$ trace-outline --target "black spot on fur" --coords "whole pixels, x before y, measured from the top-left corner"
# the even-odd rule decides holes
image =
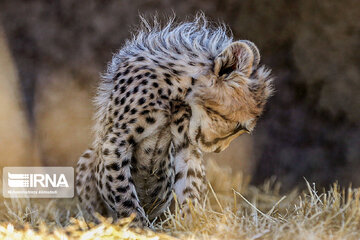
[[[120,103],[122,106],[125,102],[126,98],[124,97],[120,100]]]
[[[103,153],[105,156],[109,154],[109,148],[108,150],[107,148],[103,150]]]
[[[134,107],[130,112],[131,115],[135,114],[137,111]]]
[[[176,124],[177,125],[178,125],[183,122],[185,118],[183,117],[180,118],[173,122]]]
[[[116,179],[120,181],[124,181],[125,179],[124,175],[120,174],[121,175],[118,175]]]
[[[121,155],[119,150],[117,147],[114,152],[118,159],[119,158],[120,158]]]
[[[118,163],[115,162],[106,166],[106,169],[109,170],[111,169],[115,171],[119,171],[120,169],[120,167]]]
[[[183,71],[175,70],[177,69],[172,69],[172,72],[176,75],[180,75],[184,72]]]
[[[115,80],[119,78],[122,74],[122,72],[119,72],[115,75],[114,80]]]
[[[108,175],[107,178],[108,181],[113,182],[113,177],[110,175]]]
[[[142,99],[141,97],[138,101],[138,104],[141,105],[145,103],[146,99],[142,97]]]
[[[186,96],[193,91],[192,90],[191,88],[190,88],[188,88],[186,94]]]
[[[151,111],[147,110],[142,110],[144,111],[140,112],[141,115],[145,115],[149,113]]]
[[[116,188],[117,192],[122,193],[128,192],[127,191],[129,188],[129,186],[124,186],[126,187],[118,187]]]
[[[142,133],[144,132],[144,128],[140,126],[135,129],[137,133],[141,134]]]
[[[122,86],[120,89],[120,93],[123,94],[126,90],[126,86]]]
[[[134,208],[135,207],[134,203],[130,200],[127,200],[122,203],[124,207],[129,208]]]
[[[125,167],[126,166],[130,163],[129,159],[124,159],[122,162],[122,163],[121,167]]]
[[[170,98],[164,95],[159,96],[161,97],[161,99],[169,100],[168,99]]]
[[[169,85],[171,85],[169,86],[173,85],[173,84],[170,80],[169,78],[165,78],[165,82]]]
[[[133,93],[137,93],[139,89],[139,87],[137,86],[133,89]]]
[[[150,124],[156,123],[155,122],[156,120],[152,117],[146,117],[146,122]]]
[[[192,77],[191,80],[191,85],[195,85],[195,82],[198,80]]]
[[[125,140],[122,140],[119,144],[120,147],[125,146],[126,143]]]
[[[131,77],[127,80],[127,84],[130,85],[133,81],[133,77]]]
[[[136,143],[133,136],[130,136],[128,139],[128,143],[131,145],[136,145]]]

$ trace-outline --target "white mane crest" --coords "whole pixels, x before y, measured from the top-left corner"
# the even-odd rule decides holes
[[[219,25],[211,25],[203,14],[198,14],[193,21],[176,23],[174,17],[170,18],[167,24],[163,27],[155,17],[151,25],[145,18],[141,17],[142,23],[139,30],[134,34],[132,39],[127,41],[118,54],[120,58],[141,53],[147,53],[151,55],[165,55],[186,56],[190,58],[197,56],[201,58],[206,57],[207,59],[218,55],[226,46],[232,42],[232,36],[228,36],[227,29],[223,24]]]

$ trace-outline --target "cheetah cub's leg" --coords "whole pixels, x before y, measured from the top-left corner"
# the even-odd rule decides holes
[[[108,212],[106,206],[101,197],[96,187],[95,172],[94,168],[95,164],[95,155],[93,149],[87,149],[80,158],[77,164],[76,171],[76,188],[77,196],[83,210],[86,219],[90,219],[94,221],[98,220],[94,214],[94,213],[98,213],[103,216],[106,216]]]
[[[133,213],[137,214],[131,225],[137,227],[145,227],[150,225],[143,208],[140,203],[131,174],[131,168],[132,162],[136,161],[133,155],[133,150],[135,142],[132,136],[131,136],[126,140],[118,134],[110,132],[98,153],[100,159],[96,174],[98,189],[101,194],[101,196],[106,203],[113,211],[117,216],[117,218],[129,217]]]
[[[189,214],[189,208],[187,204],[187,200],[191,200],[193,204],[202,200],[202,196],[206,193],[207,188],[205,172],[202,153],[197,147],[190,144],[187,133],[188,133],[189,120],[191,115],[191,111],[190,107],[181,103],[173,104],[171,129],[173,140],[172,139],[174,148],[171,154],[174,160],[175,172],[175,179],[174,190],[176,194],[178,202],[182,207],[183,213]]]

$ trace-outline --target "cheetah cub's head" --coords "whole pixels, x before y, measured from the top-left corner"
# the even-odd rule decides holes
[[[214,60],[213,68],[206,74],[198,78],[202,84],[198,88],[194,93],[194,101],[191,105],[192,111],[192,116],[189,128],[189,135],[192,143],[198,145],[201,150],[207,152],[219,152],[227,148],[231,141],[243,133],[251,133],[255,126],[258,119],[262,113],[267,100],[272,93],[272,79],[270,76],[270,71],[263,66],[259,66],[260,56],[258,49],[251,41],[238,41],[232,43],[223,50]]]

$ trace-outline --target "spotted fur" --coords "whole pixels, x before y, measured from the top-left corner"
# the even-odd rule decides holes
[[[113,58],[100,84],[95,102],[97,107],[94,144],[92,149],[87,150],[79,161],[77,171],[77,191],[82,204],[89,213],[114,214],[118,217],[125,217],[136,212],[135,223],[141,226],[150,225],[150,221],[160,215],[170,204],[175,191],[180,204],[186,209],[186,200],[199,201],[206,190],[205,172],[202,159],[203,152],[218,152],[224,150],[234,138],[245,132],[251,132],[263,110],[265,104],[272,91],[270,73],[264,66],[260,66],[260,53],[251,41],[233,41],[223,26],[211,26],[201,14],[191,22],[176,24],[172,20],[163,28],[155,21],[153,25],[144,20],[140,29]]]

